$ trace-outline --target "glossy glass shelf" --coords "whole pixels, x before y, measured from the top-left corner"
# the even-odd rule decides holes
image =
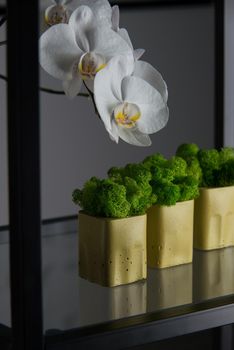
[[[207,252],[203,252],[194,250],[194,263],[165,269],[148,269],[148,275],[147,280],[111,288],[100,286],[78,277],[78,234],[74,233],[48,237],[43,239],[43,268],[44,302],[44,330],[53,329],[64,330],[82,327],[147,313],[190,304],[196,304],[208,300],[234,294],[234,247]]]
[[[179,315],[187,316],[197,311],[202,312],[225,305],[232,305],[234,298],[234,247],[227,248],[208,252],[194,251],[193,263],[159,270],[155,269],[148,269],[148,275],[147,280],[111,288],[103,287],[80,278],[78,274],[78,235],[76,231],[76,221],[69,221],[49,224],[44,226],[42,242],[44,320],[44,332],[49,338],[72,332],[106,326],[109,330],[115,327],[115,321],[120,328],[128,325],[128,321],[138,324],[144,324],[144,316],[150,320],[167,320]],[[10,327],[10,305],[9,272],[8,266],[2,262],[7,260],[9,247],[7,242],[2,242],[0,246],[1,256],[1,273],[0,324]]]

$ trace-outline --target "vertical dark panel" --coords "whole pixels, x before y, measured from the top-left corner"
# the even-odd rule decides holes
[[[220,346],[220,350],[233,350],[233,325],[231,324],[229,325],[228,325],[221,327],[221,333]]]
[[[215,127],[216,125],[215,134],[215,146],[219,148],[223,146],[224,140],[224,0],[214,0],[215,8]]]
[[[40,195],[39,142],[39,111],[38,88],[38,1],[20,0],[22,1],[8,0],[8,99],[8,127],[9,161],[10,231],[10,252],[12,319],[14,349],[35,350],[43,348],[41,277],[41,246],[40,223]]]
[[[217,328],[216,331],[214,339],[214,349],[221,350],[233,350],[233,325],[231,324]]]

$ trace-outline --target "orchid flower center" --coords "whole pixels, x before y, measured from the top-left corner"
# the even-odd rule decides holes
[[[69,18],[69,14],[67,9],[65,6],[59,5],[55,5],[48,8],[47,9],[45,13],[45,19],[46,23],[50,26],[61,23],[68,23]]]
[[[84,80],[88,78],[93,80],[95,76],[97,72],[98,72],[106,66],[106,61],[104,57],[100,54],[99,54],[92,52],[88,52],[81,56],[78,67],[79,71],[79,72]]]
[[[125,102],[123,103],[118,105],[114,110],[114,117],[117,124],[126,128],[131,128],[135,126],[137,121],[141,117],[141,113],[140,109],[137,105],[132,103]]]

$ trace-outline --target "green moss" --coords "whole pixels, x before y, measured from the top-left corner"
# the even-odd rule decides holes
[[[174,178],[175,179],[186,176],[187,172],[187,165],[186,161],[182,158],[178,156],[175,156],[168,160],[166,167],[171,170]]]
[[[214,171],[215,185],[218,187],[233,186],[234,184],[234,159],[231,159],[226,162],[227,163],[222,164],[221,168],[218,170]]]
[[[180,196],[179,201],[186,201],[197,198],[199,195],[198,181],[192,176],[186,176],[186,177],[179,179],[177,183],[179,185],[180,191]]]
[[[151,168],[152,176],[152,180],[154,180],[156,182],[163,182],[161,181],[169,182],[173,181],[174,177],[174,173],[173,170],[166,167],[153,167]]]
[[[219,169],[220,165],[220,161],[219,152],[215,149],[210,149],[208,150],[200,150],[198,153],[198,160],[199,160],[203,175],[203,180],[201,185],[205,187],[214,187],[215,185],[216,179],[215,181],[214,171]]]
[[[170,206],[174,205],[179,201],[180,197],[180,189],[179,185],[171,183],[172,182],[158,182],[152,181],[152,183],[153,193],[156,194],[157,198],[157,204],[161,205]]]
[[[146,168],[150,170],[152,166],[153,167],[164,166],[167,161],[165,157],[161,154],[160,153],[156,153],[156,154],[151,155],[145,158],[142,163]]]
[[[234,159],[234,148],[230,147],[225,147],[223,148],[222,148],[219,154],[220,160],[220,165],[224,164],[225,163],[230,160]]]
[[[187,175],[190,176],[194,177],[197,181],[199,186],[202,184],[203,178],[202,170],[198,159],[196,157],[192,157],[187,159]]]
[[[86,182],[83,189],[81,190],[78,189],[73,192],[73,198],[76,204],[79,204],[86,213],[93,216],[97,216],[119,218],[127,217],[130,212],[130,205],[127,200],[126,195],[126,190],[124,186],[116,183],[110,179],[100,180],[96,178],[92,178]]]
[[[186,144],[182,144],[177,148],[176,155],[177,156],[181,157],[186,160],[192,157],[196,157],[198,153],[199,149],[199,147],[195,144],[194,143],[188,144],[184,143]]]

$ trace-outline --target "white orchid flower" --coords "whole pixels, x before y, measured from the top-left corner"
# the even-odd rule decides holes
[[[119,28],[120,15],[119,11],[119,7],[116,5],[112,7],[108,1],[109,0],[74,0],[77,7],[78,6],[85,5],[91,8],[95,16],[96,20],[101,22],[104,25],[108,26],[114,30],[117,33],[125,40],[132,50],[135,58],[137,60],[144,54],[145,50],[143,49],[138,49],[134,50],[131,40],[127,31],[125,28]]]
[[[77,7],[82,5],[90,7],[93,12],[95,16],[96,21],[99,22],[104,25],[111,27],[111,21],[112,11],[111,6],[108,0],[74,0]]]
[[[102,120],[112,140],[118,143],[119,138],[130,144],[138,146],[151,146],[151,141],[149,135],[158,131],[164,127],[167,123],[169,115],[169,111],[167,105],[167,87],[160,74],[149,64],[145,62],[137,62],[134,66],[134,60],[129,58],[119,56],[112,59],[109,63],[106,68],[99,72],[96,76],[94,84],[94,93],[96,105]]]
[[[51,27],[40,37],[40,62],[42,67],[52,76],[63,81],[63,87],[67,96],[74,97],[79,93],[82,83],[83,79],[92,91],[94,78],[97,72],[104,68],[110,59],[118,54],[131,55],[131,50],[125,41],[117,34],[112,30],[106,26],[97,25],[93,12],[88,6],[79,6],[72,14],[68,24],[59,24]]]
[[[132,50],[135,58],[135,60],[137,60],[141,58],[145,51],[144,49],[136,49],[134,50],[132,43],[127,30],[125,28],[121,28],[119,27],[120,17],[119,7],[120,6],[116,5],[112,7],[112,13],[111,17],[112,29],[120,35],[128,44]]]
[[[72,11],[67,5],[71,3],[73,1],[71,0],[52,0],[53,5],[49,6],[45,11],[45,20],[48,26],[49,25],[50,26],[61,23],[68,23],[69,19],[70,16]]]

